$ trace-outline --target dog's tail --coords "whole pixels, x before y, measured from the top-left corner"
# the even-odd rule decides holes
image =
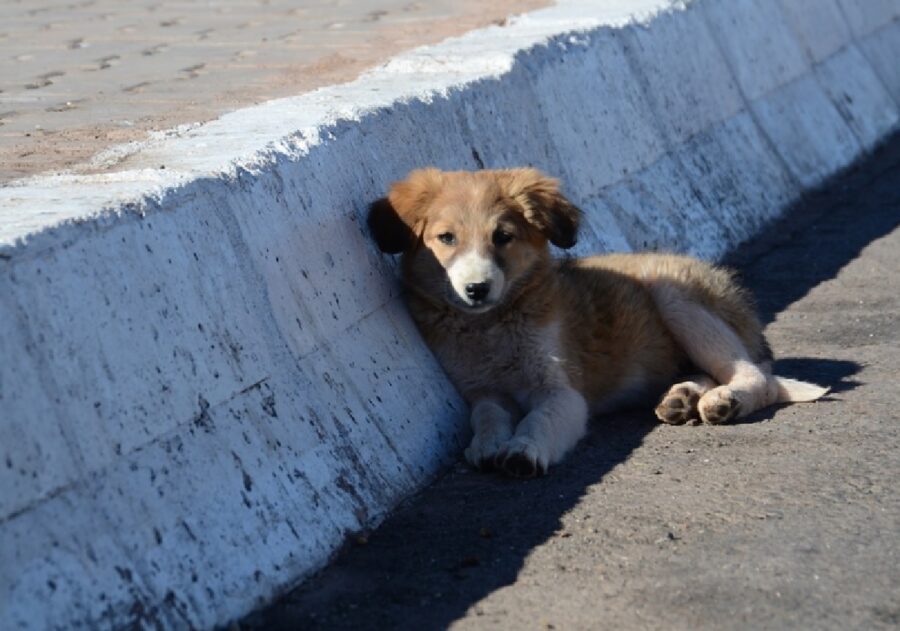
[[[777,403],[804,402],[814,401],[820,398],[829,392],[830,388],[824,387],[811,383],[783,377],[774,376],[777,386]]]

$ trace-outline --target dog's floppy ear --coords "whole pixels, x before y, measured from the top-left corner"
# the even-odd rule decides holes
[[[412,230],[401,220],[398,214],[387,198],[380,198],[370,205],[367,222],[371,233],[378,247],[384,252],[392,254],[397,254],[407,249],[413,238]]]
[[[377,244],[382,251],[393,254],[399,253],[408,249],[414,244],[427,207],[442,185],[442,173],[437,168],[417,169],[410,173],[407,179],[393,184],[387,197],[376,200],[370,206],[367,224]]]
[[[570,248],[575,245],[582,212],[560,193],[558,180],[547,176],[532,167],[497,171],[497,179],[505,193],[522,207],[525,219],[539,230],[556,246],[565,249]]]

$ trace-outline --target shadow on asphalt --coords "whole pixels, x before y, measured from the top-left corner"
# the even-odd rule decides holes
[[[778,375],[791,377],[815,383],[830,388],[829,392],[818,401],[830,401],[835,400],[834,395],[854,389],[862,384],[850,378],[863,368],[857,363],[850,361],[813,358],[781,358],[774,361],[773,372]],[[771,421],[778,410],[791,404],[780,404],[765,408],[731,423],[737,425],[743,425]]]
[[[652,413],[646,410],[595,419],[591,433],[571,455],[541,480],[521,481],[473,472],[461,465],[417,496],[403,503],[378,531],[348,543],[331,566],[269,608],[248,617],[239,623],[242,629],[356,629],[360,628],[433,629],[446,628],[489,594],[515,582],[531,550],[560,533],[560,518],[580,500],[587,488],[601,481],[616,465],[626,460],[656,426]],[[900,225],[900,217],[878,209],[878,186],[869,186],[900,161],[900,140],[896,137],[877,152],[806,197],[756,239],[733,252],[725,262],[739,269],[744,283],[756,294],[761,315],[766,323],[821,282],[832,278],[870,242]],[[775,361],[776,373],[829,385],[835,394],[858,386],[852,378],[861,368],[855,362],[816,358],[785,358]],[[751,423],[771,418],[771,409],[745,419]],[[853,215],[868,195],[861,208],[876,209],[862,217]],[[816,247],[826,239],[828,248]]]
[[[781,218],[773,222],[757,236],[728,254],[722,262],[739,270],[741,280],[756,296],[759,313],[764,323],[772,322],[776,315],[824,281],[834,278],[843,267],[858,256],[864,247],[876,239],[889,233],[900,224],[900,214],[888,211],[881,201],[890,182],[877,183],[881,176],[894,170],[900,165],[900,132],[883,144],[880,149],[849,167],[806,195],[787,210]],[[828,247],[816,247],[826,243]]]
[[[578,502],[588,486],[599,482],[614,467],[625,460],[657,424],[648,414],[641,412],[598,418],[589,434],[563,464],[553,468],[549,476],[526,482],[472,471],[461,465],[416,497],[404,503],[381,528],[370,535],[364,545],[352,541],[327,570],[281,600],[274,608],[244,619],[240,628],[278,629],[442,629],[466,613],[470,607],[494,591],[515,582],[529,552],[560,531],[560,517]]]
[[[799,379],[814,382],[830,388],[829,395],[845,392],[856,388],[860,383],[850,378],[861,370],[861,366],[855,362],[843,360],[839,360],[812,358],[778,358],[774,364],[774,374],[789,376]]]

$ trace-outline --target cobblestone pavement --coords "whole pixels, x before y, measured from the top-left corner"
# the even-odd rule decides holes
[[[114,0],[6,0],[0,4],[0,183],[35,173],[72,167],[112,144],[143,138],[147,132],[207,120],[235,108],[282,96],[292,96],[319,87],[351,79],[400,51],[441,40],[549,4],[551,0],[316,0],[140,0],[121,2]]]
[[[896,629],[900,620],[900,416],[900,142],[898,137],[883,151],[795,208],[786,219],[731,257],[758,298],[780,373],[829,385],[833,392],[821,402],[765,410],[738,424],[694,427],[659,426],[648,410],[597,419],[590,435],[566,462],[541,479],[524,482],[473,472],[461,466],[400,508],[378,531],[352,538],[333,565],[273,606],[242,621],[243,629],[667,629]]]

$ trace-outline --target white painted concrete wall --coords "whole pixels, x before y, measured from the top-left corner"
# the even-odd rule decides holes
[[[896,128],[900,117],[900,0],[704,0],[671,6],[663,1],[566,0],[556,7],[403,56],[350,84],[237,112],[209,124],[110,152],[100,158],[117,166],[110,175],[36,178],[0,190],[0,626],[11,629],[211,626],[241,615],[324,564],[348,532],[375,524],[397,502],[458,456],[468,436],[463,405],[420,340],[400,301],[394,262],[379,255],[364,231],[365,205],[413,167],[477,168],[532,164],[558,176],[589,217],[577,251],[667,248],[715,258],[754,233],[806,190],[847,165]]]

